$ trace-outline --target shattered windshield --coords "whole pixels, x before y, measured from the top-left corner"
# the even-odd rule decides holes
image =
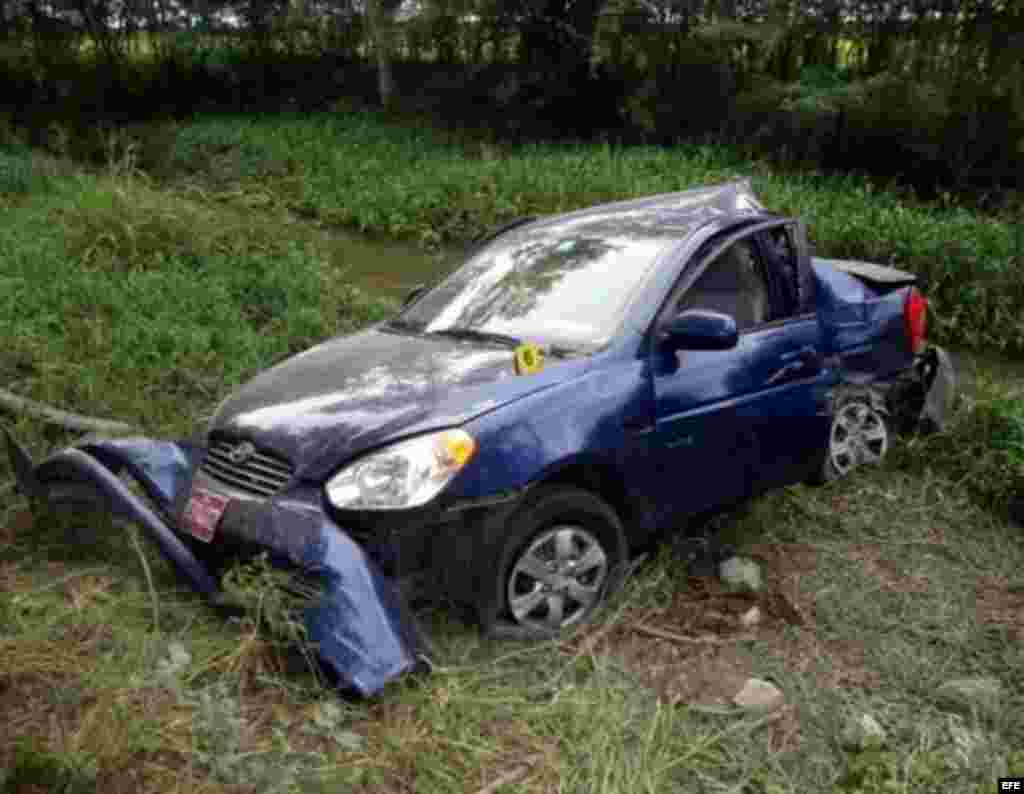
[[[606,343],[614,333],[630,298],[671,240],[656,235],[644,236],[589,225],[582,228],[560,225],[504,235],[477,254],[444,281],[406,310],[397,321],[401,327],[425,333],[455,331],[504,336],[578,349],[594,349]]]

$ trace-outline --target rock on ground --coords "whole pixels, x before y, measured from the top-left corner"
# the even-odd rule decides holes
[[[846,720],[841,733],[840,741],[843,748],[855,752],[860,752],[883,747],[886,741],[886,732],[872,715],[865,713],[852,715]]]
[[[765,680],[751,678],[746,681],[741,689],[733,698],[733,704],[749,711],[759,711],[768,712],[773,711],[784,703],[784,695],[777,687]]]
[[[731,589],[739,591],[758,592],[763,588],[763,581],[760,568],[757,563],[751,560],[739,557],[731,557],[720,564],[719,569],[719,575],[723,583]]]

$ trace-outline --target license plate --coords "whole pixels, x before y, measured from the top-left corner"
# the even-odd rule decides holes
[[[213,539],[218,524],[231,498],[194,486],[183,514],[183,524],[186,531],[194,537],[203,542],[208,543]]]

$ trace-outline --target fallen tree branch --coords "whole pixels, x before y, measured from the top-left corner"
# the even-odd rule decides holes
[[[20,396],[0,388],[0,406],[12,412],[35,417],[70,430],[85,432],[120,433],[138,431],[137,427],[125,423],[78,414],[61,410]]]
[[[743,635],[727,638],[721,638],[712,636],[692,637],[675,633],[644,624],[638,623],[630,627],[637,633],[656,638],[678,643],[691,644],[723,645],[755,639],[752,635]]]

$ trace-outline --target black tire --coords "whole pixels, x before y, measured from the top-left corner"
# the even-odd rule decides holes
[[[887,451],[891,436],[891,424],[884,398],[869,388],[851,388],[840,393],[835,400],[827,445],[818,471],[808,480],[808,484],[821,485],[841,479],[860,466],[880,462]],[[841,437],[845,423],[853,423],[865,432],[863,457],[859,457],[855,452],[843,452],[837,445],[837,437]]]
[[[614,510],[594,494],[576,487],[553,485],[537,488],[509,520],[490,566],[490,582],[483,582],[476,610],[481,627],[486,634],[527,639],[557,636],[564,629],[578,625],[589,619],[619,582],[628,551],[622,524]],[[533,613],[522,615],[522,595],[519,602],[519,616],[510,602],[510,594],[531,581],[531,575],[521,569],[528,562],[534,565],[549,545],[554,556],[549,564],[558,565],[560,560],[567,559],[560,571],[548,573],[550,580],[534,580],[532,589],[523,595],[535,598],[544,589],[544,602],[533,609],[545,612],[555,602],[561,602],[561,613],[553,609],[544,620],[554,621],[560,613],[564,617],[557,627],[544,624]],[[563,542],[579,552],[579,558],[570,558],[557,550]],[[572,594],[586,591],[594,594],[593,600],[585,604]],[[593,563],[598,556],[595,545],[604,557],[604,563]],[[587,567],[576,569],[578,562]]]

